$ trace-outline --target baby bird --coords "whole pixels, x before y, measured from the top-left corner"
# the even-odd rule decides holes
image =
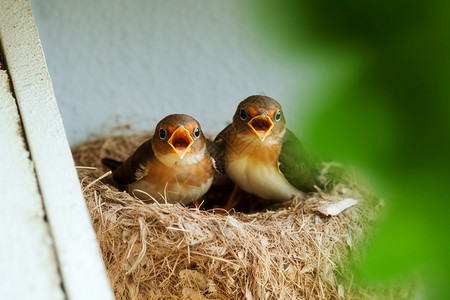
[[[214,144],[205,138],[197,120],[190,116],[183,114],[173,114],[164,118],[157,124],[153,137],[142,144],[126,161],[122,163],[106,158],[101,161],[113,170],[112,176],[114,180],[121,188],[125,188],[129,193],[143,200],[155,200],[159,202],[167,202],[171,203],[180,202],[186,205],[197,200],[205,194],[211,186],[215,170],[214,161],[211,155],[214,150]]]
[[[312,177],[310,167],[305,158],[305,154],[301,143],[292,132],[287,129],[285,120],[281,106],[275,99],[266,96],[254,95],[247,98],[240,103],[234,115],[232,123],[219,133],[215,140],[216,144],[224,151],[225,161],[225,174],[239,187],[246,192],[268,200],[282,201],[291,199],[295,195],[304,198],[305,192],[312,191],[315,183]],[[232,196],[237,193],[236,186]]]

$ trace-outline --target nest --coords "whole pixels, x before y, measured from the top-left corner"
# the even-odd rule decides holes
[[[334,299],[361,299],[376,298],[370,289],[356,288],[349,268],[357,249],[363,244],[382,208],[382,202],[367,191],[350,171],[340,177],[339,182],[334,182],[330,192],[318,192],[309,194],[306,200],[293,199],[276,207],[263,208],[258,211],[224,213],[219,210],[183,206],[179,204],[145,203],[116,188],[109,177],[104,176],[107,171],[100,161],[104,156],[124,161],[148,136],[127,136],[103,138],[85,143],[72,150],[78,170],[84,194],[113,290],[117,299]],[[342,169],[337,164],[324,164],[321,177],[331,179],[333,170]],[[211,193],[204,198],[221,201],[221,193]],[[356,206],[346,205],[350,199],[357,200]]]

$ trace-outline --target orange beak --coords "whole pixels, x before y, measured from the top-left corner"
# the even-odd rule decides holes
[[[179,156],[182,160],[185,155],[192,144],[193,142],[192,136],[191,138],[189,131],[182,126],[179,126],[172,134],[168,141],[168,143],[173,149],[178,156]]]
[[[248,124],[251,128],[253,133],[257,135],[260,139],[263,142],[271,130],[274,125],[271,119],[271,118],[264,114],[260,115],[257,115],[251,119],[248,123]]]

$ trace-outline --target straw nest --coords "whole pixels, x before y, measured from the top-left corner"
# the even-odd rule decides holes
[[[363,245],[382,207],[382,202],[368,193],[360,184],[351,171],[341,176],[339,182],[331,182],[334,187],[326,193],[320,191],[310,194],[306,200],[293,199],[278,206],[247,213],[237,212],[225,213],[215,210],[208,210],[174,204],[145,203],[116,188],[109,177],[102,176],[108,171],[101,165],[100,158],[107,157],[124,160],[149,136],[133,136],[103,138],[85,143],[72,150],[74,159],[77,166],[86,202],[100,246],[111,284],[117,299],[289,299],[364,299],[376,297],[366,289],[356,288],[349,269],[359,245]],[[342,168],[334,164],[324,164],[322,179],[329,180]],[[219,192],[205,197],[218,203],[226,197]],[[239,202],[250,202],[244,194]],[[357,200],[356,205],[351,206],[349,199]]]

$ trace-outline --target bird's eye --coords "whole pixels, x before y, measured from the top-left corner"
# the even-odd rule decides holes
[[[275,116],[275,120],[278,121],[281,119],[281,112],[282,111],[278,110]]]
[[[194,129],[194,135],[197,139],[200,135],[200,130],[198,127]]]
[[[241,119],[244,120],[245,120],[247,116],[247,112],[243,109],[241,109],[240,114]]]
[[[166,131],[165,130],[161,128],[159,132],[159,135],[161,139],[165,139],[166,137]]]

